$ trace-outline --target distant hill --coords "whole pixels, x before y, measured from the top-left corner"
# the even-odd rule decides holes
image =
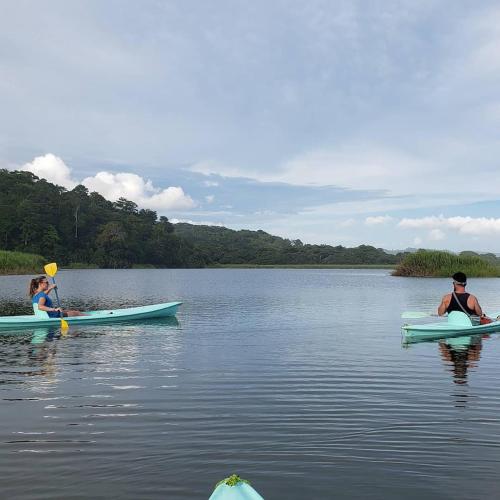
[[[208,265],[221,264],[303,265],[363,265],[370,264],[393,265],[401,260],[402,254],[390,255],[382,249],[366,245],[350,248],[339,246],[303,244],[300,240],[290,240],[271,235],[261,230],[257,231],[243,230],[238,231],[218,226],[207,226],[179,223],[174,225],[175,229],[175,234],[193,248],[195,254]]]

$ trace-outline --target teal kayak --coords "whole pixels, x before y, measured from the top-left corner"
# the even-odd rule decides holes
[[[172,316],[176,314],[178,307],[183,303],[179,302],[171,302],[165,303],[128,308],[105,310],[100,310],[84,312],[84,316],[67,317],[63,318],[70,324],[85,324],[104,323],[124,321],[139,320]],[[0,317],[0,329],[24,328],[44,326],[58,326],[61,322],[60,318],[52,318],[39,310],[36,314],[19,316],[6,316]]]
[[[500,321],[497,320],[487,324],[473,324],[469,316],[462,312],[457,311],[453,311],[443,321],[435,323],[419,324],[406,324],[402,326],[402,331],[405,342],[417,342],[421,340],[432,340],[450,337],[475,335],[476,334],[487,334],[496,332],[500,332]],[[491,316],[496,318],[499,314],[492,314]]]
[[[264,500],[262,496],[249,484],[249,482],[241,478],[235,474],[219,482],[216,487],[209,500]]]

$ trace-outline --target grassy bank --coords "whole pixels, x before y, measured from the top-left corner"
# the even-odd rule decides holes
[[[283,269],[394,269],[396,265],[378,264],[367,264],[363,265],[347,264],[327,264],[323,265],[319,264],[299,264],[277,265],[242,264],[222,264],[217,265],[207,266],[210,268],[230,268],[253,269],[259,268],[266,269],[272,268]]]
[[[39,255],[8,251],[0,250],[0,274],[38,274],[43,272],[43,267],[45,262],[43,257]]]
[[[460,256],[447,252],[442,251],[420,250],[417,252],[406,256],[396,268],[392,275],[396,276],[417,277],[450,277],[458,271],[462,271],[469,277],[500,277],[500,268],[477,256]]]

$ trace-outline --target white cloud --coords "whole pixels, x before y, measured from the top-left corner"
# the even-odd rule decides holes
[[[479,217],[475,218],[468,216],[464,217],[460,216],[450,217],[445,217],[442,215],[419,218],[404,218],[398,223],[398,227],[407,228],[439,229],[451,229],[463,234],[472,235],[486,235],[494,233],[500,233],[500,218],[493,218]]]
[[[80,183],[72,178],[71,170],[61,158],[49,153],[43,156],[36,157],[33,161],[25,164],[20,168],[31,172],[53,183],[72,189],[79,183],[84,185],[91,191],[95,191],[111,201],[115,201],[121,197],[126,198],[136,203],[142,208],[147,208],[155,210],[185,210],[193,208],[197,205],[192,198],[184,192],[181,187],[170,187],[163,189],[155,187],[150,180],[146,180],[137,174],[129,173],[114,173],[103,171],[99,172],[94,176],[85,178]]]
[[[98,192],[108,199],[114,201],[121,197],[135,201],[139,198],[145,196],[145,193],[152,193],[154,189],[150,181],[146,181],[138,175],[129,173],[119,173],[115,174],[105,171],[101,171],[92,177],[88,177],[82,180],[82,184],[86,186],[89,190]]]
[[[374,216],[366,217],[365,222],[366,225],[378,225],[385,224],[394,220],[394,218],[390,216],[386,215],[384,216]]]
[[[203,182],[203,185],[206,187],[218,187],[219,185],[220,184],[216,181],[211,181],[207,180]]]
[[[421,245],[422,243],[422,239],[419,237],[415,237],[413,240],[413,245],[417,246],[417,247]]]
[[[213,203],[213,202],[215,198],[215,196],[213,195],[208,195],[204,197],[206,198],[205,199],[207,203]]]
[[[410,219],[412,218],[403,218],[398,224],[399,227],[406,228],[432,228],[444,225],[445,218],[442,215],[438,217],[434,216],[419,218]]]
[[[357,221],[353,218],[348,218],[348,219],[341,221],[338,225],[339,227],[344,228],[350,227],[354,225],[356,222]]]
[[[445,237],[445,233],[440,229],[432,229],[429,233],[429,239],[433,241],[439,241],[444,239]]]
[[[155,188],[149,180],[145,180],[137,174],[127,173],[112,173],[103,171],[98,173],[93,177],[87,177],[81,183],[90,190],[98,192],[108,199],[114,201],[121,197],[129,199],[135,202],[141,207],[157,210],[175,209],[180,210],[193,208],[195,204],[191,197],[185,194],[181,187],[169,187],[165,189]]]
[[[64,187],[68,189],[74,188],[77,184],[74,180],[71,179],[71,169],[66,165],[62,159],[50,153],[45,155],[36,157],[32,161],[25,164],[20,168],[22,170],[31,172],[40,178],[44,178],[50,182]]]
[[[190,196],[184,193],[183,189],[180,187],[172,187],[172,186],[162,190],[158,189],[156,193],[151,196],[147,196],[138,200],[138,204],[147,208],[150,208],[154,210],[185,210],[193,208],[197,205]]]
[[[213,161],[205,161],[194,164],[189,168],[193,171],[207,175],[219,175],[225,177],[245,177],[255,179],[262,182],[282,182],[294,185],[311,185],[318,186],[333,185],[346,188],[357,189],[389,189],[395,185],[406,186],[408,181],[408,175],[418,173],[421,177],[426,172],[432,172],[432,165],[420,158],[410,156],[403,153],[372,145],[355,143],[346,145],[333,151],[325,149],[311,150],[292,158],[273,169],[261,170],[221,164]]]

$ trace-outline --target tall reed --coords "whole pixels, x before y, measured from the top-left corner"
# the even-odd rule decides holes
[[[40,273],[43,271],[44,259],[42,256],[33,254],[0,250],[0,274],[29,274]]]
[[[449,277],[458,271],[464,272],[467,276],[474,277],[496,277],[500,276],[500,268],[477,256],[459,256],[446,251],[420,250],[417,252],[406,256],[398,265],[392,274],[395,276],[420,277]]]

